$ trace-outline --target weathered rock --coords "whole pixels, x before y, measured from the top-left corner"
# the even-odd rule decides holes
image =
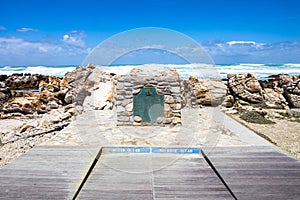
[[[67,113],[63,113],[60,117],[61,121],[63,121],[68,119],[73,115],[69,112],[65,112]]]
[[[34,126],[27,124],[23,126],[22,126],[19,131],[21,133],[22,133],[31,129],[35,127]]]
[[[0,82],[0,88],[5,88],[6,87],[5,82]]]
[[[8,101],[12,96],[11,92],[9,88],[0,88],[0,104],[2,104]]]
[[[222,106],[229,108],[229,107],[233,107],[234,103],[234,97],[231,95],[227,95],[224,100],[222,104]]]
[[[174,103],[174,98],[173,97],[169,95],[165,95],[164,98],[165,103],[171,104]]]
[[[300,95],[288,93],[285,93],[285,95],[287,99],[287,101],[288,101],[291,108],[300,108]]]
[[[233,95],[235,99],[240,99],[247,102],[257,104],[257,103],[261,103],[263,101],[262,90],[261,86],[256,78],[253,74],[248,73],[246,74],[238,74],[231,76],[230,77],[228,81],[228,87],[230,91],[231,95]]]
[[[48,77],[48,76],[41,75],[35,74],[34,75],[28,74],[14,74],[12,75],[7,77],[5,81],[6,86],[10,88],[12,90],[19,90],[34,89],[38,89],[40,81],[45,80],[43,81],[47,81]]]
[[[3,111],[5,113],[21,113],[26,115],[29,114],[33,114],[33,111],[31,109],[18,107],[10,107],[8,108],[4,108]]]
[[[191,76],[188,80],[184,81],[184,85],[185,101],[188,107],[191,103],[191,102],[195,101],[196,104],[205,105],[216,106],[222,103],[224,98],[225,98],[226,92],[227,89],[225,84],[223,84],[220,80],[204,79],[200,79]],[[192,98],[195,97],[195,99]]]
[[[44,114],[48,112],[46,111],[48,110],[44,109],[37,108],[36,110],[38,114]]]
[[[139,116],[134,116],[133,118],[134,122],[139,122],[137,123],[142,122],[142,118]]]
[[[75,91],[72,91],[68,92],[65,96],[64,100],[67,104],[71,104],[75,102],[76,98],[76,94]]]
[[[280,91],[276,92],[276,91],[270,88],[265,88],[263,92],[264,101],[267,108],[282,109],[287,108],[288,106],[288,104],[286,100],[282,94],[282,91]]]
[[[55,93],[55,97],[56,97],[62,101],[65,102],[65,98],[67,93],[68,93],[68,89],[67,88],[63,90],[61,90]]]
[[[173,117],[175,118],[172,118],[172,124],[177,125],[175,124],[180,124],[181,122],[181,118],[177,117]]]
[[[58,109],[59,107],[59,106],[56,101],[52,101],[48,103],[49,108],[52,109]]]
[[[284,91],[284,95],[286,98],[291,108],[300,108],[300,77],[298,76],[299,77],[293,76],[295,77],[286,78],[291,82],[284,81],[287,82],[283,87]]]
[[[5,80],[9,77],[6,75],[2,75],[1,73],[0,78],[0,82],[2,82],[7,81]]]
[[[286,110],[286,113],[288,116],[295,117],[295,116],[300,117],[300,109],[290,109]]]
[[[269,76],[267,81],[260,81],[261,85],[263,85],[264,91],[265,89],[265,94],[271,96],[269,99],[273,102],[273,98],[276,102],[277,106],[281,100],[282,104],[281,107],[286,107],[285,104],[287,103],[289,107],[294,108],[300,107],[300,76],[293,76],[286,74],[277,74],[279,75],[275,75]],[[275,93],[273,92],[279,93],[276,95],[271,95]],[[264,98],[267,100],[267,104],[271,102],[268,102],[268,98]],[[282,94],[285,99],[284,101],[282,98]],[[269,90],[271,89],[275,90],[273,91]],[[274,108],[274,105],[270,106]]]

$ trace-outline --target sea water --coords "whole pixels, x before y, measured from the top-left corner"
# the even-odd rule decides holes
[[[252,73],[256,75],[258,79],[264,80],[269,76],[279,74],[300,75],[300,64],[217,64],[213,65],[203,64],[144,64],[142,65],[123,65],[101,66],[97,66],[102,70],[107,72],[112,73],[123,75],[128,74],[132,68],[147,68],[151,67],[153,68],[158,67],[175,68],[183,79],[187,79],[190,76],[194,76],[200,78],[207,78],[211,77],[218,78],[226,78],[227,74],[248,73]],[[73,70],[78,66],[74,65],[66,65],[62,66],[0,66],[0,74],[10,75],[14,73],[27,73],[36,74],[51,75],[55,76],[62,77],[68,72]]]

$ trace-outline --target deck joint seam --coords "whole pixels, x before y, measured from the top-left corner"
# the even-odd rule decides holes
[[[99,158],[100,159],[102,152],[102,147],[101,147],[92,164],[89,169],[84,178],[80,184],[73,197],[72,200],[75,200],[81,191],[83,187],[87,181],[94,168],[98,162]]]
[[[214,166],[207,156],[205,154],[203,150],[202,149],[201,153],[204,159],[209,165],[214,172],[218,177],[223,184],[229,192],[234,199],[237,200],[237,198],[233,192],[230,188],[229,186],[218,171]]]

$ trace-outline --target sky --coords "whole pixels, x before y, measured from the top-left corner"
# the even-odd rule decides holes
[[[115,35],[131,29],[146,27],[158,27],[173,30],[183,34],[199,43],[206,52],[211,56],[215,63],[231,64],[238,63],[300,63],[300,1],[296,0],[198,0],[86,0],[69,1],[58,0],[0,0],[0,65],[79,65],[97,45]],[[146,56],[142,56],[140,62],[150,62]],[[186,48],[187,52],[193,50]],[[165,60],[158,56],[159,60]],[[138,59],[134,59],[136,63]]]

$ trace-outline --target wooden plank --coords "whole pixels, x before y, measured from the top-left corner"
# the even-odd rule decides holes
[[[300,193],[300,162],[292,158],[272,147],[220,147],[215,147],[207,156],[213,165],[222,177],[238,199],[299,199]]]
[[[11,163],[0,170],[0,199],[71,199],[78,187],[82,179],[94,158],[100,147],[62,146],[40,146],[32,149]]]
[[[159,153],[144,153],[132,154],[126,153],[122,154],[118,153],[112,154],[103,154],[92,175],[87,182],[79,195],[79,199],[167,199],[172,199],[176,198],[185,199],[233,199],[228,191],[200,154],[192,155],[161,154]]]

